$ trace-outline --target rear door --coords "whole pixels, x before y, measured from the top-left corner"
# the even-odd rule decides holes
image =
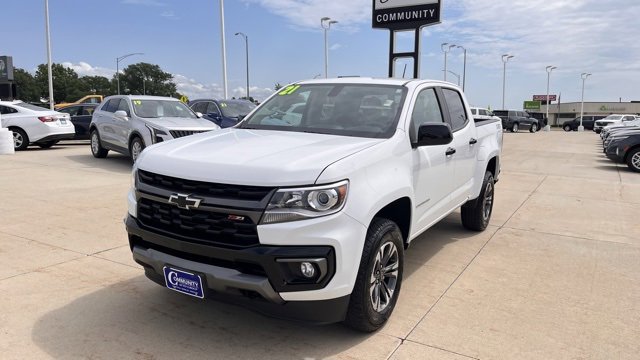
[[[454,139],[451,145],[455,150],[455,154],[451,156],[455,166],[454,177],[450,180],[453,186],[453,190],[451,194],[453,204],[457,206],[461,203],[466,201],[473,185],[477,155],[477,144],[475,123],[471,121],[461,93],[454,89],[446,88],[440,88],[445,101],[449,122],[453,131]]]
[[[438,219],[439,215],[450,209],[450,194],[453,189],[452,179],[454,175],[454,164],[451,157],[446,155],[447,150],[451,145],[439,145],[414,148],[412,152],[413,168],[413,181],[415,208],[414,225],[413,232],[420,231]],[[443,111],[443,104],[438,96],[435,88],[423,87],[418,89],[414,96],[409,129],[409,134],[412,144],[417,140],[418,129],[422,124],[431,123],[445,123]]]

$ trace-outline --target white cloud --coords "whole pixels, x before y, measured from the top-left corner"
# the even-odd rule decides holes
[[[160,14],[161,17],[172,19],[177,19],[177,18],[174,11],[165,11]]]
[[[285,18],[292,24],[298,27],[309,29],[320,29],[320,18],[326,16],[338,21],[337,27],[349,30],[354,28],[355,26],[371,20],[371,8],[372,2],[368,0],[333,1],[319,0],[242,0],[246,3],[257,3],[269,11]]]
[[[95,67],[85,62],[79,61],[81,62],[75,63],[67,62],[63,62],[62,65],[73,70],[80,76],[102,76],[106,77],[110,79],[114,75],[116,71],[112,69],[100,67]]]
[[[209,84],[205,84],[198,81],[179,74],[175,74],[173,79],[179,93],[184,94],[191,99],[206,98],[215,98],[222,99],[224,93],[221,85],[213,83]],[[271,89],[252,86],[250,89],[250,96],[259,101],[263,101],[275,91]],[[237,87],[229,91],[229,96],[238,98],[246,95],[246,87]]]
[[[328,48],[332,51],[340,49],[344,47],[342,44],[336,43],[332,45]]]

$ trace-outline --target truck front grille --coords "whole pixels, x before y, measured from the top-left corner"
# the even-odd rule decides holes
[[[174,139],[199,133],[205,132],[210,130],[171,130],[170,133],[171,135]]]
[[[172,235],[178,238],[182,238],[188,241],[195,241],[213,245],[220,245],[234,247],[247,247],[259,244],[257,225],[248,217],[231,216],[227,213],[221,213],[194,209],[190,210],[181,209],[168,203],[159,202],[141,197],[138,201],[138,219],[143,227]]]
[[[196,194],[200,196],[207,196],[216,198],[253,201],[259,202],[263,200],[266,196],[270,194],[273,188],[267,187],[247,186],[239,185],[221,184],[181,179],[139,170],[138,174],[140,182],[154,187],[180,193],[191,194]]]

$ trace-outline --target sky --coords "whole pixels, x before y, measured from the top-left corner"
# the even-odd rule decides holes
[[[551,94],[561,94],[561,102],[580,101],[582,85],[580,74],[586,72],[594,74],[585,83],[585,101],[640,101],[640,2],[636,0],[442,0],[442,23],[422,29],[421,79],[443,79],[444,58],[440,43],[457,44],[467,48],[466,95],[471,105],[501,108],[503,71],[502,54],[511,54],[515,56],[507,65],[506,108],[520,109],[524,100],[531,100],[533,94],[546,94],[547,75],[545,67],[551,65],[559,67],[551,75]],[[157,64],[172,74],[180,92],[191,98],[222,97],[222,73],[219,0],[49,0],[53,61],[72,68],[80,75],[101,75],[111,77],[115,72],[117,56],[141,51],[144,55],[130,57],[121,62],[121,66],[142,61]],[[275,83],[285,84],[318,76],[324,72],[324,40],[319,18],[327,16],[338,21],[329,32],[330,53],[329,75],[387,76],[389,31],[371,29],[371,0],[225,0],[225,15],[229,92],[230,96],[244,96],[246,89],[245,42],[236,32],[246,33],[249,39],[251,95],[262,101],[272,92]],[[0,54],[13,56],[14,66],[34,72],[38,64],[46,62],[44,19],[44,0],[5,1],[1,8],[3,24],[0,28]],[[463,52],[454,48],[448,55],[448,70],[463,74]],[[413,43],[412,35],[400,35],[398,51]],[[455,75],[449,75],[447,80],[457,82]]]

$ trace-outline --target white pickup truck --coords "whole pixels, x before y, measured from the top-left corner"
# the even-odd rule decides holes
[[[391,315],[401,290],[404,253],[413,239],[461,206],[463,227],[480,232],[488,226],[494,200],[494,185],[500,172],[502,129],[500,121],[474,122],[462,91],[450,83],[422,80],[343,78],[301,82],[287,86],[263,103],[235,127],[156,144],[145,149],[134,166],[132,188],[128,196],[128,216],[125,221],[134,260],[143,266],[147,277],[168,288],[196,297],[231,301],[271,315],[317,323],[343,322],[361,331],[373,331],[381,327]]]

